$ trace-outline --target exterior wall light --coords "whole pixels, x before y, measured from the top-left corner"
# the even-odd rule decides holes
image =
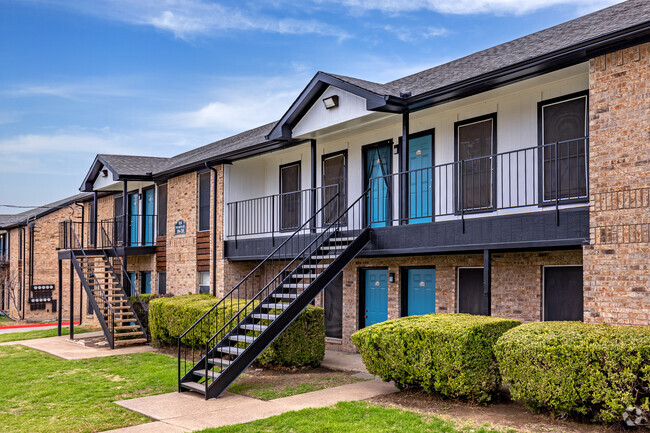
[[[331,109],[337,107],[339,104],[339,99],[338,95],[334,95],[323,99],[323,102],[326,109]]]

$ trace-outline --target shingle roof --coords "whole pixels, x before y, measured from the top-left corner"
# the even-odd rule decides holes
[[[0,228],[11,228],[15,226],[26,224],[29,221],[40,217],[67,206],[75,202],[90,198],[94,195],[90,193],[81,193],[49,203],[39,207],[16,214],[8,215],[6,214],[0,215]]]
[[[124,155],[100,154],[99,158],[109,165],[112,170],[117,174],[122,176],[135,175],[143,175],[147,173],[153,173],[164,170],[169,162],[169,158],[146,156]]]

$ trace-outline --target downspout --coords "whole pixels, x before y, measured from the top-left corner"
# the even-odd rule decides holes
[[[216,169],[205,162],[205,167],[211,170],[214,174],[213,195],[214,193],[213,205],[212,238],[212,293],[216,298],[216,262],[217,248],[216,250],[217,240],[216,238],[217,234],[217,228],[216,224],[217,220],[217,185],[218,173]]]
[[[80,278],[79,297],[79,315],[80,319],[79,324],[82,325],[83,315],[83,284]],[[81,222],[82,220],[81,228],[82,246],[83,244],[84,237],[85,215],[85,206],[77,202],[74,202],[74,206],[75,205],[81,208]],[[89,223],[89,237],[92,238],[91,234],[93,229]],[[71,311],[71,321],[73,321],[73,314]],[[73,291],[71,287],[71,296]],[[88,242],[88,246],[90,246],[90,242]]]
[[[21,320],[24,320],[24,301],[23,303],[25,288],[25,284],[26,262],[26,246],[27,240],[25,227],[21,227],[22,235],[22,276],[20,284],[21,288],[20,293],[20,298],[18,301],[20,308],[20,312]]]
[[[35,223],[32,223],[28,226],[30,235],[30,257],[29,266],[30,266],[28,278],[29,278],[28,290],[32,290],[31,289],[33,285],[34,261],[34,253],[35,249],[34,247],[35,237],[34,233],[35,227]],[[23,318],[24,320],[25,302],[25,291],[23,291]]]

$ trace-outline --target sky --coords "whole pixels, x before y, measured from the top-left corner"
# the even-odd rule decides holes
[[[387,82],[560,23],[618,2],[614,0],[244,0],[233,1],[175,0],[0,0],[0,214],[24,211],[24,206],[37,206],[75,194],[97,153],[171,156],[280,118],[318,70],[380,82]]]

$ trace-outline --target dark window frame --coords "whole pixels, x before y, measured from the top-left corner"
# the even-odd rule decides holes
[[[383,146],[390,146],[389,171],[390,176],[394,174],[393,159],[394,159],[393,150],[394,140],[391,138],[364,145],[361,147],[362,161],[361,191],[364,192],[370,187],[367,183],[370,179],[366,179],[367,151],[373,148]],[[389,196],[389,203],[387,215],[386,227],[392,226],[393,216],[394,198],[393,184],[392,180],[388,186]],[[364,221],[368,222],[367,207],[366,201],[365,199],[362,211],[363,213],[362,217]]]
[[[167,288],[166,281],[166,271],[164,272],[157,272],[157,293],[161,295],[167,294],[166,293],[166,286]],[[165,285],[161,285],[161,281],[164,281]],[[163,279],[160,275],[164,275]],[[163,290],[161,292],[161,286]]]
[[[546,307],[547,309],[546,300],[546,268],[581,268],[583,275],[583,300],[582,307],[583,319],[580,321],[584,322],[584,264],[569,264],[567,265],[546,265],[542,266],[542,277],[541,288],[542,296],[541,315],[540,319],[542,322],[553,321],[546,318]]]
[[[454,122],[454,161],[455,165],[454,174],[454,193],[455,215],[466,214],[483,213],[495,211],[497,208],[498,197],[497,196],[497,173],[498,171],[497,158],[492,158],[492,174],[491,178],[492,188],[492,202],[491,206],[478,209],[463,209],[463,203],[460,203],[459,192],[460,189],[458,183],[459,175],[463,175],[459,171],[460,164],[459,157],[459,128],[465,126],[490,120],[492,121],[492,147],[490,155],[494,155],[498,153],[497,136],[497,111],[487,114],[471,118],[460,121]]]
[[[349,169],[348,171],[349,164],[348,149],[337,151],[321,155],[321,187],[323,187],[322,195],[322,200],[321,205],[324,206],[325,204],[325,192],[324,187],[327,186],[324,181],[325,175],[325,160],[342,155],[344,158],[344,200],[339,202],[339,214],[346,210],[348,206],[348,197]],[[339,190],[339,195],[341,192]]]
[[[157,236],[166,236],[167,230],[167,222],[168,188],[168,184],[164,183],[157,186],[157,191],[156,210],[158,215],[157,230]],[[165,190],[164,191],[164,200],[161,199],[161,189]],[[165,212],[161,212],[163,208]],[[162,206],[164,201],[164,208]],[[164,218],[161,217],[164,215]]]
[[[210,204],[211,186],[212,176],[210,171],[204,171],[197,172],[197,232],[201,232],[210,231]],[[201,204],[201,200],[202,196],[201,191],[201,185],[202,177],[204,180],[207,176],[208,181],[207,192],[207,205],[208,211],[206,217],[207,221],[202,221],[201,212],[206,206]],[[207,228],[203,228],[207,226]]]
[[[374,267],[370,266],[368,267],[361,267],[357,268],[358,275],[357,280],[359,282],[358,287],[358,296],[359,300],[358,309],[358,329],[362,329],[365,328],[365,303],[366,299],[365,292],[365,270],[386,270],[387,274],[389,271],[389,267],[385,266],[378,266]],[[388,284],[392,284],[389,281]]]
[[[484,274],[484,266],[458,266],[456,269],[456,298],[455,313],[460,314],[460,269],[480,269]],[[483,305],[481,307],[481,313],[478,314],[483,316]],[[484,299],[480,302],[483,304]]]
[[[147,187],[143,187],[140,193],[141,195],[140,201],[141,213],[139,217],[141,221],[141,229],[140,227],[142,241],[140,243],[141,246],[145,246],[145,217],[146,219],[145,210],[145,191],[154,190],[153,196],[154,202],[153,208],[154,210],[154,222],[157,206],[157,201],[156,197],[155,184]],[[156,235],[157,228],[155,223],[153,223],[152,231],[153,229],[152,238],[152,245],[155,245]]]
[[[277,204],[278,208],[278,214],[279,232],[292,232],[299,228],[302,224],[303,217],[302,212],[302,195],[299,193],[302,189],[302,161],[300,160],[295,161],[279,165],[278,176],[279,174],[278,183],[279,199]],[[282,206],[282,199],[283,195],[282,188],[282,170],[293,166],[298,166],[298,179],[296,192],[298,193],[298,222],[296,227],[283,227]]]
[[[400,284],[399,283],[400,291],[400,300],[401,304],[400,309],[400,317],[408,317],[408,271],[415,269],[432,269],[436,271],[436,278],[437,276],[437,270],[435,265],[420,265],[418,266],[405,266],[399,268]],[[437,283],[437,277],[436,280]]]
[[[538,152],[538,177],[537,181],[538,185],[538,207],[555,206],[555,199],[548,200],[544,200],[544,161],[543,110],[544,106],[552,105],[581,98],[585,98],[585,136],[587,140],[586,162],[585,166],[586,172],[586,195],[584,198],[566,199],[559,198],[559,203],[564,204],[589,203],[589,145],[588,141],[589,137],[589,91],[585,90],[537,102],[537,130]]]

